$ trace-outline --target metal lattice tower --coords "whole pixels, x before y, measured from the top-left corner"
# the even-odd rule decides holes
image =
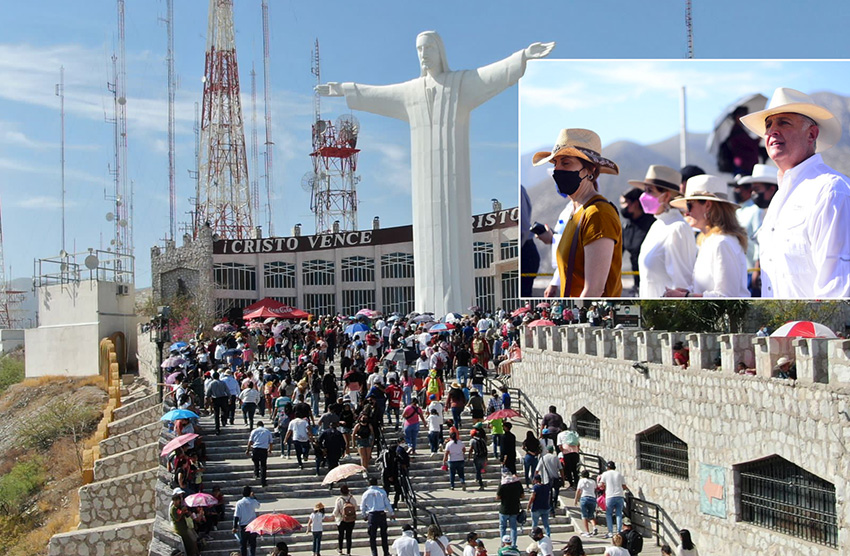
[[[196,202],[195,237],[207,222],[221,239],[245,239],[251,237],[254,224],[247,167],[247,160],[235,43],[232,0],[210,0],[200,139],[199,194]]]
[[[259,190],[258,174],[259,176],[258,157],[257,111],[256,98],[256,73],[252,62],[251,77],[251,151],[250,155],[251,159],[251,203],[253,214],[260,215]]]
[[[694,58],[693,51],[693,38],[692,15],[692,7],[691,0],[686,0],[686,5],[685,20],[687,36],[687,58],[690,59]]]
[[[315,233],[321,233],[353,230],[357,230],[357,208],[356,185],[360,179],[356,174],[357,157],[360,150],[356,148],[359,129],[359,123],[353,115],[345,115],[338,117],[335,123],[320,118],[320,104],[317,92],[314,101],[314,123],[312,127],[313,149],[311,156],[313,160],[313,171],[306,174],[302,179],[302,187],[311,193],[311,208],[315,216]],[[317,39],[312,57],[312,72],[316,77],[317,85],[321,83],[319,49],[319,44]]]
[[[176,209],[175,154],[175,112],[174,114],[176,82],[174,70],[173,0],[167,0],[167,16],[165,20],[167,32],[167,54],[166,59],[167,69],[168,119],[168,159],[169,181],[169,223],[170,239],[174,240],[176,236]]]
[[[272,200],[274,191],[273,172],[273,149],[271,109],[270,92],[270,40],[269,27],[268,4],[267,0],[262,0],[263,47],[264,81],[264,106],[265,128],[265,152],[264,156],[265,166],[265,182],[267,229],[268,236],[274,236]]]

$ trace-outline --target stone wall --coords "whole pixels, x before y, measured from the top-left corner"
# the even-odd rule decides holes
[[[164,250],[154,246],[151,251],[151,270],[153,297],[154,302],[158,304],[177,295],[192,295],[205,302],[207,306],[204,312],[211,314],[215,311],[213,292],[214,288],[213,267],[213,235],[210,227],[205,227],[200,230],[199,237],[193,240],[185,235],[183,245],[179,247],[172,241],[167,241]]]
[[[126,451],[106,457],[102,457],[94,462],[94,481],[102,481],[155,468],[159,465],[159,443],[157,438],[154,442]]]
[[[584,407],[600,419],[600,440],[582,439],[582,450],[617,462],[635,496],[660,504],[679,526],[703,533],[695,541],[713,555],[765,554],[767,550],[778,550],[783,554],[816,555],[845,554],[850,548],[850,503],[847,499],[846,477],[850,477],[850,456],[845,448],[850,440],[850,428],[842,411],[850,408],[850,357],[850,340],[786,340],[683,334],[691,345],[691,369],[670,366],[667,351],[679,333],[646,332],[610,336],[602,331],[573,326],[525,331],[523,361],[512,366],[511,386],[521,388],[538,408],[555,404],[566,420]],[[777,455],[836,485],[839,540],[837,551],[741,522],[737,465]],[[688,480],[639,469],[637,454],[638,435],[660,425],[688,444]],[[720,517],[701,512],[701,500],[706,497],[707,473],[722,483]],[[777,357],[789,351],[797,358],[798,381],[770,378]],[[732,362],[746,358],[748,352],[755,360],[757,376],[737,375],[731,369]],[[590,351],[601,354],[636,353],[646,373],[639,372],[633,360],[585,354]],[[713,357],[721,356],[722,366],[715,371]],[[554,337],[559,337],[561,351],[556,351]],[[635,340],[635,349],[624,344]]]
[[[141,427],[148,425],[153,422],[158,421],[162,414],[161,408],[157,405],[140,411],[122,419],[114,421],[109,424],[109,436],[122,434]]]
[[[131,556],[142,556],[147,554],[154,519],[147,519],[77,531],[72,531],[55,535],[51,538],[48,548],[48,556],[108,556],[112,555]]]
[[[99,443],[100,449],[100,455],[103,457],[112,456],[128,450],[132,450],[153,442],[157,442],[160,436],[160,432],[162,428],[162,422],[156,421],[147,425],[116,436],[109,437]]]
[[[79,489],[80,501],[80,529],[90,528],[136,520],[145,520],[154,518],[155,510],[154,504],[156,483],[158,468],[148,470],[86,485]]]
[[[114,410],[113,415],[113,420],[119,420],[125,418],[141,411],[158,405],[159,403],[158,395],[154,393],[129,403],[124,404],[120,407]]]

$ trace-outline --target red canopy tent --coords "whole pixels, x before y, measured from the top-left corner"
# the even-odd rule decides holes
[[[286,305],[271,298],[267,297],[247,307],[243,311],[243,319],[248,320],[259,318],[267,318],[271,317],[285,319],[300,319],[309,317],[309,313],[299,309]]]

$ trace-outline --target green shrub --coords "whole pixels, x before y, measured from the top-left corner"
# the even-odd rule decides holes
[[[61,398],[54,400],[48,400],[46,407],[19,432],[19,439],[25,447],[43,451],[48,450],[57,439],[70,436],[74,443],[78,444],[93,431],[101,417],[101,412],[99,408],[91,407],[67,398]]]
[[[0,509],[7,514],[19,514],[24,511],[31,497],[41,489],[46,480],[44,462],[38,455],[27,460],[16,463],[11,470],[0,478]]]
[[[0,357],[0,393],[4,392],[8,387],[24,380],[25,376],[24,362],[22,360],[6,356],[7,357]]]

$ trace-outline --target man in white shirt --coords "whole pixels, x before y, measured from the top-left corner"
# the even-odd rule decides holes
[[[240,532],[240,542],[241,556],[255,556],[256,552],[256,546],[257,534],[246,531],[246,526],[257,517],[256,511],[260,508],[260,503],[254,497],[253,489],[249,486],[245,486],[242,493],[243,497],[235,504],[232,533]]]
[[[391,547],[390,552],[399,556],[420,556],[420,552],[418,543],[414,537],[413,527],[409,524],[405,524],[402,529],[402,536],[395,540]]]
[[[542,527],[535,527],[531,533],[531,537],[537,544],[540,556],[554,556],[554,551],[552,541],[550,537],[546,535]]]
[[[766,109],[743,117],[741,122],[754,132],[764,137],[768,154],[778,167],[778,191],[772,200],[758,235],[762,273],[762,297],[798,299],[850,297],[850,180],[825,164],[820,154],[837,143],[841,136],[841,123],[829,110],[817,104],[807,94],[788,88],[777,88]]]
[[[599,486],[605,488],[606,514],[608,531],[606,538],[613,537],[613,522],[615,515],[617,522],[617,533],[622,532],[622,518],[625,499],[624,491],[629,489],[625,483],[623,475],[616,469],[616,465],[614,461],[608,461],[606,468],[607,470],[599,477],[598,482]]]
[[[267,472],[267,460],[273,444],[273,435],[269,430],[265,429],[262,421],[257,421],[257,427],[251,432],[246,450],[246,454],[251,454],[254,466],[254,478],[260,478],[262,487],[267,486],[266,478]]]

